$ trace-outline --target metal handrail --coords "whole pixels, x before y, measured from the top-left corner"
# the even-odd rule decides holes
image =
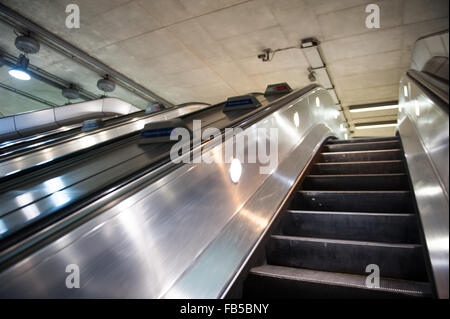
[[[449,88],[448,84],[433,77],[425,73],[419,71],[413,70],[407,71],[407,76],[415,83],[438,105],[445,111],[448,113],[449,95]]]

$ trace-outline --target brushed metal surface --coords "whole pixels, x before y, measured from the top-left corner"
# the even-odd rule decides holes
[[[260,128],[278,128],[278,151],[279,165],[268,175],[260,174],[260,163],[249,163],[242,157],[242,174],[238,183],[232,183],[229,174],[229,164],[224,162],[222,144],[212,143],[204,150],[204,155],[218,161],[210,164],[202,162],[186,164],[113,206],[102,213],[7,269],[0,274],[0,297],[87,298],[92,297],[115,298],[159,298],[167,294],[171,289],[196,263],[199,257],[205,258],[208,248],[238,218],[248,218],[253,228],[251,237],[242,237],[247,243],[233,250],[233,260],[244,260],[248,254],[247,247],[255,244],[254,238],[260,236],[273,216],[254,216],[242,208],[254,197],[256,191],[269,180],[273,183],[278,179],[281,186],[272,196],[284,197],[283,191],[293,184],[299,171],[293,176],[288,176],[293,172],[280,169],[294,149],[309,156],[313,155],[309,146],[302,150],[302,140],[312,144],[318,143],[333,131],[339,136],[337,112],[330,96],[324,89],[317,88],[280,109],[245,130],[242,134],[248,134],[250,140],[259,140],[269,146],[270,136],[254,134]],[[65,285],[67,264],[76,264],[80,267],[81,289],[68,289]],[[218,271],[230,256],[225,254],[219,255],[214,267]],[[270,207],[273,197],[258,197],[259,207],[263,207],[265,202]],[[226,284],[223,280],[229,274],[208,283],[216,287]],[[316,140],[305,137],[318,130],[321,138]],[[238,261],[229,271],[233,274],[239,271],[241,265]],[[184,290],[183,296],[195,296],[195,291]],[[207,289],[211,297],[217,296],[214,289]],[[315,128],[319,123],[328,125],[320,129]],[[320,101],[320,106],[316,107],[316,96]],[[240,227],[236,231],[248,231]]]
[[[132,132],[141,130],[145,124],[156,121],[166,120],[170,119],[191,113],[210,107],[210,106],[202,104],[196,104],[176,109],[142,119],[138,119],[133,122],[129,122],[123,125],[113,127],[99,132],[87,133],[77,138],[64,143],[50,146],[44,149],[40,150],[4,161],[0,163],[0,177],[14,174],[24,169],[40,165],[69,154],[87,149],[98,144],[129,134]]]
[[[448,191],[449,183],[449,123],[448,114],[444,111],[429,98],[421,90],[408,76],[404,76],[400,81],[399,104],[399,122],[398,129],[404,149],[407,162],[426,242],[437,292],[439,298],[449,298],[449,220]]]
[[[434,56],[447,56],[448,58],[449,50],[448,46],[449,40],[449,34],[448,30],[439,32],[426,36],[420,38],[415,42],[412,54],[410,67],[418,71],[422,71],[427,62]]]
[[[226,294],[249,257],[259,244],[266,231],[276,216],[286,196],[295,183],[298,176],[306,167],[308,163],[325,139],[333,134],[330,128],[322,124],[317,124],[311,131],[306,133],[295,148],[270,177],[269,176],[242,208],[236,213],[234,217],[214,241],[201,255],[195,263],[177,283],[165,294],[163,298],[221,298]]]
[[[53,108],[23,113],[1,118],[0,119],[0,140],[18,138],[58,128],[65,125],[73,124],[77,122],[81,122],[86,119],[99,118],[114,115],[123,115],[139,111],[140,109],[134,106],[129,103],[116,98],[105,98],[101,99],[61,106]]]

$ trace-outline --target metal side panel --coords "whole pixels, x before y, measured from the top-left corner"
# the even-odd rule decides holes
[[[24,136],[32,133],[38,130],[51,130],[57,128],[58,126],[55,122],[54,109],[46,109],[42,110],[15,115],[16,129],[21,136]]]
[[[102,112],[107,114],[110,113],[123,114],[127,114],[135,112],[142,110],[138,108],[129,103],[123,101],[117,98],[104,98],[103,101],[102,108]]]
[[[87,119],[91,119],[97,117],[103,117],[106,115],[124,115],[141,110],[126,102],[116,98],[106,98],[61,106],[53,108],[23,113],[7,117],[1,119],[1,124],[11,121],[15,122],[15,125],[1,126],[0,133],[0,140],[13,137],[17,135],[22,136],[29,135],[56,128],[65,125],[73,124]]]
[[[411,64],[411,68],[416,70],[421,71],[428,61],[434,56],[448,56],[448,44],[449,34],[447,29],[446,31],[438,32],[434,34],[420,38],[415,42],[412,55]]]
[[[284,188],[294,184],[296,175],[290,177],[291,172],[280,170],[293,150],[311,157],[312,150],[309,146],[302,149],[297,147],[303,141],[308,141],[307,145],[316,145],[333,131],[339,132],[339,123],[336,117],[336,110],[329,94],[323,89],[317,88],[266,117],[240,133],[246,135],[249,141],[258,140],[259,144],[269,146],[271,135],[267,134],[267,129],[278,128],[278,143],[275,151],[278,155],[278,163],[267,174],[261,174],[260,168],[268,165],[238,157],[242,163],[242,173],[237,184],[230,179],[230,157],[224,161],[222,141],[212,142],[202,154],[213,162],[187,163],[157,181],[143,188],[72,231],[58,238],[47,246],[0,273],[0,297],[88,298],[92,297],[115,298],[158,298],[167,295],[168,291],[186,275],[189,269],[195,269],[199,257],[204,257],[216,238],[225,232],[229,225],[236,223],[237,218],[249,219],[252,234],[242,248],[224,252],[214,265],[215,269],[205,270],[205,278],[221,268],[230,258],[236,262],[230,272],[209,281],[202,281],[205,291],[208,297],[218,296],[230,278],[239,271],[241,264],[249,254],[247,247],[255,245],[255,239],[260,237],[268,225],[267,220],[261,219],[242,209],[254,197],[254,193],[268,180],[274,182],[279,179]],[[67,274],[66,267],[71,264],[79,265],[81,289],[68,289],[65,284]],[[183,290],[181,296],[194,297],[198,295],[197,291]],[[268,204],[272,198],[260,198],[259,205]],[[281,198],[285,195],[284,189],[277,194]],[[243,236],[249,230],[240,227]],[[316,97],[320,99],[320,105],[316,107]],[[256,133],[262,128],[266,129],[263,134]],[[197,283],[191,283],[190,287],[195,287]],[[317,140],[309,138],[317,135]]]
[[[70,140],[66,142],[50,146],[44,149],[29,153],[0,163],[0,177],[14,174],[21,170],[46,163],[56,158],[87,149],[95,145],[141,130],[147,123],[166,120],[174,118],[194,112],[209,107],[208,105],[200,105],[196,104],[176,109],[142,119],[134,121],[121,125],[112,127],[102,131],[89,134],[82,134],[79,138]]]
[[[290,190],[294,185],[297,178],[317,151],[325,139],[333,134],[329,128],[323,125],[319,124],[301,140],[299,144],[279,166],[275,172],[268,178],[264,182],[249,200],[237,213],[227,226],[214,241],[202,254],[193,266],[164,296],[164,298],[220,298],[224,296],[251,254],[276,216],[281,205]]]
[[[448,193],[449,173],[448,169],[449,159],[449,122],[448,115],[422,92],[406,75],[401,81],[399,103],[399,123],[398,130],[401,138],[416,199],[428,251],[437,292],[439,298],[449,298],[449,216]]]
[[[14,117],[2,117],[4,118],[0,118],[0,139],[12,139],[19,138],[20,136],[19,131],[18,133],[16,129]]]
[[[65,125],[69,123],[73,123],[73,121],[77,121],[81,122],[85,119],[94,117],[98,117],[99,115],[103,114],[102,108],[103,104],[103,99],[98,100],[83,102],[66,106],[58,107],[54,109],[55,113],[55,121],[60,125]]]

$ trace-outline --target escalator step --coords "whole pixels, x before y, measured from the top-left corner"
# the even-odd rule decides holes
[[[366,276],[345,274],[287,267],[267,265],[252,268],[244,284],[244,298],[329,298],[398,298],[421,297],[431,297],[431,290],[428,283],[409,281],[381,278],[379,288],[370,288],[366,286]]]
[[[361,174],[357,175],[308,175],[305,179],[302,185],[302,190],[344,190],[342,191],[351,190],[406,190],[409,188],[408,181],[406,174]]]
[[[393,140],[391,141],[378,141],[372,142],[350,143],[346,143],[340,144],[336,143],[328,144],[324,146],[324,152],[334,152],[353,151],[374,150],[395,149],[399,149],[400,145],[399,141]]]
[[[403,155],[400,149],[390,149],[386,150],[359,151],[343,152],[325,152],[321,153],[319,160],[321,162],[347,162],[370,161],[376,161],[397,160],[401,160]]]
[[[336,211],[347,212],[372,212],[395,213],[413,213],[411,193],[407,191],[298,191],[289,209],[300,210]]]
[[[405,172],[405,168],[403,162],[400,160],[394,160],[390,161],[378,161],[356,162],[348,162],[326,163],[315,163],[312,170],[312,174],[377,174],[384,173],[386,174],[401,173]]]
[[[399,243],[420,244],[416,215],[411,214],[386,214],[380,213],[336,212],[300,211],[286,211],[281,221],[281,234],[289,236],[297,236],[321,238],[328,238],[348,240],[367,241],[394,243]]]
[[[382,277],[419,281],[426,281],[427,277],[423,257],[423,249],[422,245],[406,244],[393,244],[362,241],[356,241],[302,237],[272,235],[266,247],[267,260],[268,264],[325,271],[364,275],[368,265],[373,264],[378,266]]]
[[[399,137],[379,137],[377,138],[357,138],[346,140],[335,139],[331,139],[327,140],[326,144],[344,144],[361,143],[368,142],[387,141],[399,141]]]

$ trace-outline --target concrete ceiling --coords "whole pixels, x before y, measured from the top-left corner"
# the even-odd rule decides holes
[[[396,118],[396,110],[365,113],[348,113],[348,106],[353,105],[397,100],[399,78],[409,67],[412,48],[415,40],[421,36],[448,28],[448,0],[393,0],[377,1],[355,0],[116,0],[1,0],[6,5],[165,98],[177,104],[191,101],[218,102],[230,96],[252,92],[264,91],[267,84],[286,81],[293,87],[300,88],[310,83],[307,77],[308,64],[300,49],[279,52],[271,62],[262,63],[255,55],[268,46],[273,49],[295,45],[303,38],[315,37],[321,41],[321,49],[337,92],[352,126],[356,123],[392,120]],[[96,85],[98,75],[43,46],[37,55],[31,56],[31,63],[99,95]],[[6,115],[37,108],[37,106],[1,91],[0,112]],[[65,6],[70,3],[78,4],[81,11],[81,29],[67,29],[65,25]],[[379,4],[381,11],[381,29],[367,29],[364,24],[367,14],[364,7],[369,3]],[[9,27],[0,24],[0,48],[18,56],[13,44],[15,35]],[[28,84],[28,90],[56,103],[63,104],[59,91],[37,85],[34,89]],[[146,101],[120,88],[114,95],[145,108]],[[392,135],[393,129],[355,130],[355,136]],[[1,68],[0,81],[10,81]]]

